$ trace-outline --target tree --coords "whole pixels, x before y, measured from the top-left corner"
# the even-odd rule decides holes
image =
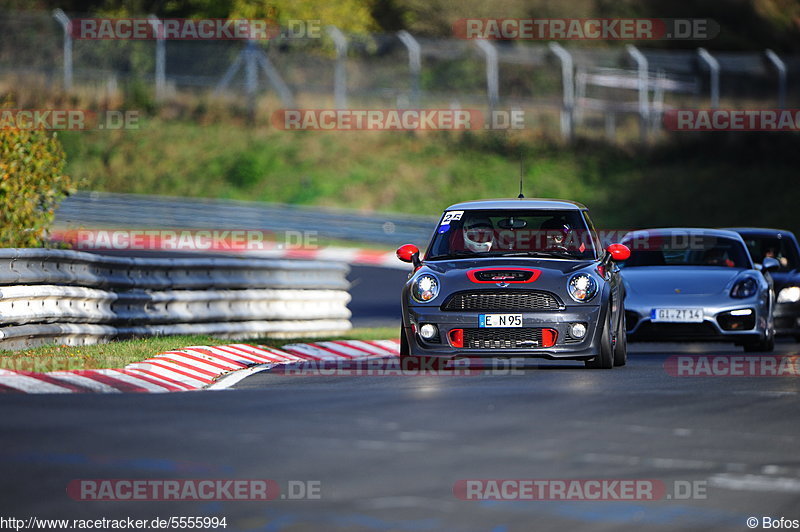
[[[56,206],[73,188],[72,180],[64,174],[65,157],[62,147],[55,134],[40,130],[0,129],[0,206],[0,247],[42,247],[45,243],[47,229],[53,219]]]

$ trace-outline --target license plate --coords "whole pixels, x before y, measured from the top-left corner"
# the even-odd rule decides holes
[[[691,323],[703,322],[703,313],[702,309],[692,308],[655,308],[651,310],[651,321],[656,322]]]
[[[522,327],[523,325],[522,314],[481,314],[479,317],[479,327],[484,328],[507,327]]]

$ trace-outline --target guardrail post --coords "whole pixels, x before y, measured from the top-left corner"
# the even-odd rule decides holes
[[[400,41],[404,44],[408,51],[409,59],[409,71],[411,78],[411,101],[413,107],[419,107],[420,103],[420,85],[421,63],[421,47],[418,42],[411,34],[404,30],[400,30],[397,34]]]
[[[634,45],[628,44],[626,47],[627,52],[636,63],[638,71],[638,104],[640,119],[640,137],[642,142],[646,142],[650,115],[649,96],[649,81],[648,62],[645,56]]]
[[[785,63],[773,50],[767,49],[765,52],[766,56],[776,69],[778,73],[778,107],[784,110],[786,103],[787,81],[787,71]]]
[[[710,71],[710,88],[711,108],[715,109],[719,107],[720,89],[719,83],[720,67],[718,60],[711,55],[705,48],[698,48],[697,52],[699,57],[708,67]]]
[[[54,9],[53,14],[54,18],[60,23],[64,32],[63,43],[63,65],[64,87],[66,91],[72,90],[73,80],[72,42],[71,29],[71,25],[69,17],[60,9]]]
[[[151,14],[148,17],[150,23],[153,28],[156,35],[155,70],[155,97],[156,101],[161,101],[165,98],[166,90],[165,61],[165,40],[164,36],[163,25],[157,16]]]
[[[338,109],[347,109],[346,65],[348,45],[347,39],[338,27],[330,25],[325,28],[334,42],[336,50],[336,62],[334,74],[334,96],[335,104]]]
[[[549,42],[549,48],[560,61],[562,69],[562,86],[563,98],[561,116],[561,129],[562,135],[567,141],[571,141],[573,137],[574,119],[574,108],[575,96],[574,81],[573,60],[571,55],[566,49],[556,42]]]
[[[486,63],[487,95],[489,103],[489,111],[491,115],[498,103],[499,99],[499,77],[498,56],[497,51],[494,45],[485,39],[479,39],[474,41],[485,57]]]

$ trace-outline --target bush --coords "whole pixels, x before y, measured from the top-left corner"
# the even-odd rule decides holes
[[[53,220],[55,207],[73,189],[72,180],[64,174],[65,156],[60,143],[54,134],[36,130],[0,129],[0,224],[0,247],[40,247],[44,245],[48,226]]]

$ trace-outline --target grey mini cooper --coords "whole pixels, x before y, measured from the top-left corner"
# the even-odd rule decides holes
[[[423,259],[415,245],[407,244],[396,250],[399,259],[413,264],[413,270],[402,292],[401,359],[452,359],[456,358],[531,357],[559,360],[580,360],[593,369],[625,365],[627,356],[624,291],[615,262],[626,260],[631,252],[624,246],[616,243],[603,250],[585,206],[569,200],[515,199],[471,201],[453,205],[444,211]]]

